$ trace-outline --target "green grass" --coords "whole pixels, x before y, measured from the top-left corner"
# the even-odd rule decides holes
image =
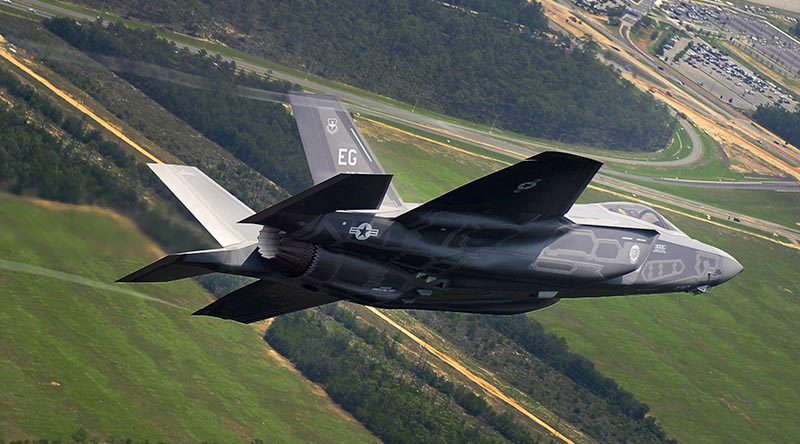
[[[407,111],[485,133],[516,143],[528,146],[538,150],[557,149],[573,151],[593,155],[612,157],[659,160],[663,158],[665,150],[653,153],[645,152],[628,152],[609,150],[576,143],[570,143],[538,138],[494,127],[490,125],[468,121],[403,102],[353,86],[324,78],[303,70],[297,69],[237,50],[218,42],[214,42],[155,27],[149,24],[121,17],[113,13],[103,12],[81,6],[54,0],[43,0],[45,3],[90,16],[100,16],[106,21],[122,22],[128,26],[139,29],[152,29],[161,37],[172,41],[180,45],[187,45],[197,48],[201,48],[212,54],[219,54],[225,57],[244,61],[250,64],[269,69],[274,72],[289,75],[311,81],[320,86],[331,89],[338,93],[347,93],[389,105]],[[57,11],[47,10],[56,15]]]
[[[504,163],[512,164],[521,160],[521,157],[508,155],[481,147],[480,146],[458,140],[451,139],[443,135],[419,129],[419,128],[399,123],[383,118],[370,115],[360,114],[359,117],[367,121],[365,125],[370,125],[374,122],[389,126],[394,129],[409,133],[416,136],[444,144],[476,154],[480,156],[489,157]]]
[[[800,344],[797,340],[800,311],[800,284],[797,280],[800,253],[781,246],[668,213],[668,217],[691,236],[730,252],[742,262],[746,270],[732,281],[703,296],[692,296],[687,294],[563,301],[555,307],[532,314],[554,332],[565,337],[572,348],[593,360],[599,368],[652,407],[653,412],[669,433],[681,441],[718,443],[791,442],[800,440],[800,425],[794,416],[800,401],[800,360]],[[401,194],[412,192],[415,200],[424,200],[481,175],[464,160],[454,160],[437,152],[413,147],[398,141],[381,147],[372,142],[381,161],[394,174]],[[586,191],[581,200],[612,200],[616,198],[596,191]],[[500,168],[499,164],[487,161],[485,168]]]
[[[451,190],[455,186],[462,185],[474,178],[488,174],[507,165],[495,160],[481,158],[458,152],[440,145],[386,130],[376,126],[362,123],[360,127],[365,137],[385,170],[396,175],[397,179],[393,182],[404,199],[409,202],[423,202]]]
[[[357,423],[340,418],[303,378],[285,369],[266,354],[268,349],[255,329],[240,324],[188,315],[210,301],[210,296],[191,281],[154,285],[112,284],[115,279],[153,259],[152,244],[138,232],[104,215],[72,210],[50,210],[15,197],[0,195],[0,285],[3,297],[0,326],[0,440],[40,437],[65,440],[80,427],[97,437],[113,436],[165,442],[241,442],[257,438],[269,442],[356,442],[376,440]],[[142,299],[134,291],[186,307],[181,308]],[[44,268],[28,273],[12,269],[21,263]],[[49,270],[80,275],[84,280],[77,283]]]

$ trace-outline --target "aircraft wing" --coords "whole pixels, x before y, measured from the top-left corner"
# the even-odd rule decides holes
[[[536,220],[561,217],[568,211],[603,164],[594,160],[561,152],[544,152],[458,188],[401,215],[396,219],[410,228],[425,222],[431,223],[438,213],[456,213],[465,217],[489,217],[493,219],[502,219],[512,224],[521,224]]]
[[[381,174],[385,172],[363,137],[355,126],[348,112],[336,96],[295,92],[290,92],[289,99],[300,134],[309,167],[314,183],[318,184],[340,173],[356,173]],[[404,205],[394,187],[389,186],[382,205],[399,208]]]
[[[236,290],[192,314],[199,315],[209,316],[232,320],[243,323],[251,323],[288,313],[338,301],[339,299],[320,293],[265,280],[259,280]]]

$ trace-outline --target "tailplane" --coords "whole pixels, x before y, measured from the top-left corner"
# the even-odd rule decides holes
[[[239,289],[219,299],[194,313],[194,315],[200,315],[209,316],[232,320],[243,323],[250,323],[284,314],[338,301],[339,299],[320,292],[308,290],[266,280],[260,280]]]
[[[147,164],[151,169],[222,247],[238,244],[245,241],[256,241],[259,231],[258,227],[238,223],[238,221],[254,214],[253,210],[243,203],[197,168],[183,165],[155,164]]]
[[[184,253],[171,254],[153,263],[118,280],[118,282],[165,282],[217,272],[254,276],[259,276],[269,272],[271,268],[258,252],[258,246],[251,242],[245,242],[240,245],[235,245],[224,248]]]

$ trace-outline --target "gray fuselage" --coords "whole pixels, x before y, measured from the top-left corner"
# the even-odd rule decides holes
[[[670,225],[671,230],[611,212],[597,205],[575,205],[566,217],[521,225],[483,218],[479,221],[456,214],[438,213],[425,223],[410,227],[383,216],[362,212],[332,212],[307,222],[301,230],[287,234],[294,240],[316,245],[316,258],[298,278],[305,283],[361,303],[392,308],[424,308],[425,299],[440,302],[450,296],[460,299],[471,293],[481,294],[479,308],[469,299],[471,311],[491,312],[492,294],[503,308],[513,299],[520,308],[510,312],[529,311],[525,302],[536,305],[547,299],[662,293],[684,291],[705,291],[728,280],[741,271],[741,265],[727,253],[690,238]],[[573,222],[597,216],[598,209],[608,212],[591,224]]]

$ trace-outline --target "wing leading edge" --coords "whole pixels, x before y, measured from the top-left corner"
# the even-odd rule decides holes
[[[430,219],[437,213],[457,213],[467,216],[483,216],[502,219],[514,224],[522,224],[530,221],[561,217],[568,211],[602,165],[599,161],[562,152],[544,152],[504,169],[464,185],[399,216],[396,220],[407,226],[415,226]]]

